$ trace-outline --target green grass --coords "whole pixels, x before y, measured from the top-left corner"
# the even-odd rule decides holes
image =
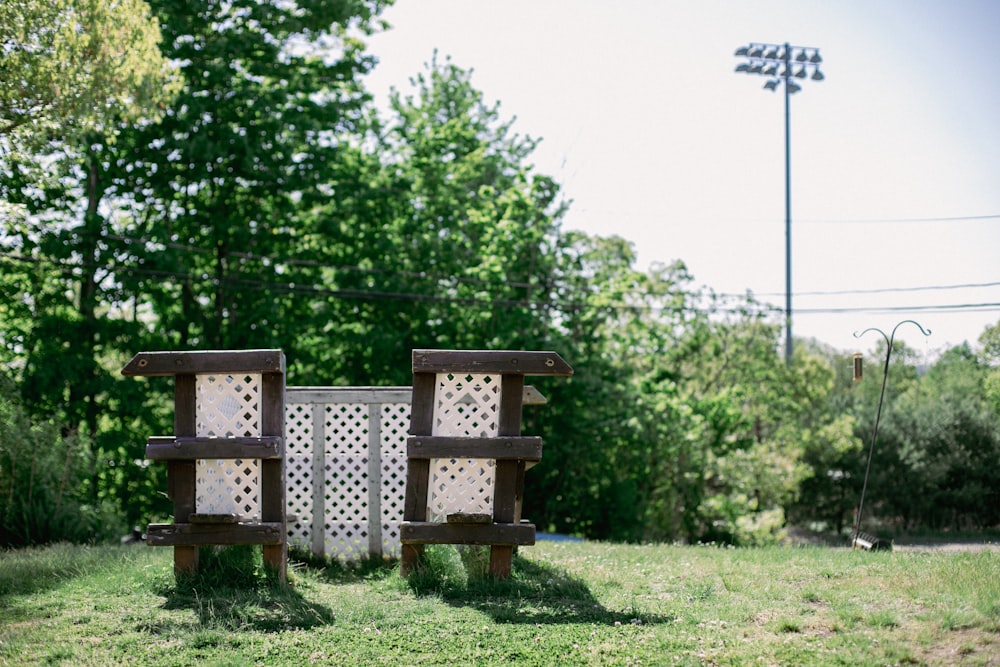
[[[548,542],[520,550],[511,580],[494,581],[481,574],[482,555],[443,547],[429,549],[426,568],[404,581],[393,564],[370,563],[356,568],[292,565],[289,586],[269,581],[254,558],[241,554],[203,563],[203,577],[175,582],[170,550],[141,547],[57,547],[0,553],[0,665],[717,665],[772,664],[847,665],[926,664],[997,665],[1000,654],[1000,553],[876,553],[814,548],[724,549],[710,547],[644,546]]]

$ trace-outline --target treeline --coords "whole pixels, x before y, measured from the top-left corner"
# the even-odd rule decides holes
[[[853,386],[845,355],[800,340],[790,368],[779,353],[780,316],[750,298],[733,302],[696,285],[681,262],[640,271],[628,242],[562,230],[567,205],[557,183],[529,164],[536,140],[519,135],[472,84],[470,72],[437,57],[380,111],[363,87],[363,76],[376,63],[364,52],[364,36],[380,27],[380,1],[268,3],[246,2],[148,2],[157,25],[164,83],[150,95],[126,95],[138,108],[106,103],[104,115],[73,125],[28,114],[29,103],[0,96],[0,216],[0,358],[6,378],[0,385],[0,544],[26,544],[58,539],[90,540],[169,514],[164,470],[142,460],[147,435],[171,432],[170,383],[122,379],[117,372],[137,350],[282,348],[289,362],[289,382],[302,385],[408,385],[412,348],[554,349],[576,368],[572,379],[537,383],[551,401],[543,408],[526,408],[526,431],[546,438],[545,458],[528,476],[525,513],[545,529],[616,540],[721,540],[750,545],[775,540],[789,520],[843,532],[859,495],[878,389],[874,380]],[[988,464],[1000,455],[1000,324],[984,333],[981,348],[950,349],[922,376],[904,349],[896,348],[890,386],[892,407],[883,418],[866,507],[882,521],[908,527],[979,528],[1000,524],[1000,473]]]

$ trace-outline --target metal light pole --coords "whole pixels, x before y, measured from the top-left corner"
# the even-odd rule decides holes
[[[877,332],[885,339],[887,347],[881,390],[866,467],[862,490],[855,523],[854,534],[852,540],[852,546],[858,546],[862,514],[874,448],[876,441],[888,377],[890,360],[896,331],[902,324],[910,323],[916,326],[926,337],[931,334],[931,330],[925,330],[920,324],[913,320],[904,320],[896,324],[889,336],[877,328],[869,328],[853,334],[856,339],[871,331]],[[861,372],[860,357],[856,354],[854,365],[854,381],[861,381]]]
[[[792,365],[792,297],[791,274],[791,196],[790,173],[790,113],[789,96],[802,88],[792,78],[804,79],[808,76],[815,81],[822,81],[825,77],[818,68],[822,61],[818,48],[753,42],[736,50],[735,55],[748,60],[736,66],[736,71],[769,77],[764,89],[775,91],[780,84],[784,83],[785,137],[785,240],[786,268],[785,312],[786,326],[786,365]]]

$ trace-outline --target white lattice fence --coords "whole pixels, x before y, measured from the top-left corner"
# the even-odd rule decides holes
[[[319,556],[351,561],[371,556],[397,557],[400,551],[399,526],[403,513],[406,473],[406,440],[409,428],[411,391],[409,387],[368,388],[362,387],[287,387],[285,396],[286,492],[289,544]]]

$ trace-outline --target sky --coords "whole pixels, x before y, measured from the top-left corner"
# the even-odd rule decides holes
[[[683,261],[696,282],[722,294],[747,294],[785,308],[785,93],[764,90],[765,77],[735,72],[737,48],[755,42],[819,48],[824,81],[805,79],[790,101],[793,335],[814,338],[843,351],[871,351],[880,339],[876,333],[852,335],[873,326],[888,333],[910,318],[932,332],[927,338],[911,323],[899,326],[895,337],[928,357],[966,341],[974,346],[983,329],[1000,321],[1000,40],[1000,2],[987,0],[513,0],[398,0],[382,15],[392,27],[368,39],[369,51],[380,61],[368,79],[369,89],[383,102],[392,86],[404,93],[436,52],[472,73],[472,83],[510,119],[517,133],[542,140],[530,161],[536,173],[553,176],[571,205],[561,227],[604,236],[618,234],[635,244],[641,270],[656,262]]]

